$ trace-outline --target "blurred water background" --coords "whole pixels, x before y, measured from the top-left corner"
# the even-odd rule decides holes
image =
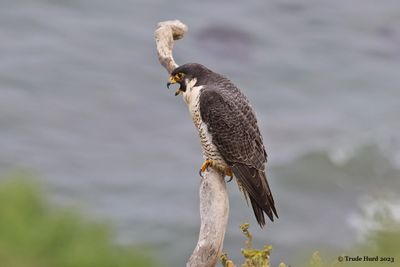
[[[385,202],[400,221],[400,89],[400,2],[395,0],[307,1],[303,0],[249,1],[172,1],[39,0],[33,1],[1,0],[0,8],[0,174],[22,169],[34,174],[38,179],[50,185],[48,193],[52,201],[80,206],[95,217],[115,224],[118,232],[118,242],[148,245],[156,248],[166,266],[182,266],[196,244],[199,225],[198,197],[198,169],[202,161],[199,141],[185,104],[166,89],[167,73],[158,63],[153,37],[156,23],[168,19],[180,19],[190,27],[187,36],[175,44],[175,58],[178,63],[197,62],[229,77],[247,94],[257,114],[268,152],[269,179],[281,218],[260,231],[235,183],[228,184],[232,208],[224,248],[237,260],[244,241],[238,227],[242,222],[251,222],[256,245],[273,244],[273,263],[284,261],[289,264],[301,253],[323,248],[341,253],[357,241],[371,225],[369,219],[378,203]]]

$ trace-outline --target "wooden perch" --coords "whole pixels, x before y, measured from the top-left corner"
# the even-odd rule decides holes
[[[199,191],[200,199],[200,216],[201,224],[198,242],[193,252],[186,265],[188,267],[211,267],[215,266],[221,253],[229,214],[229,200],[223,174],[211,168],[204,172],[200,182],[200,187]],[[170,73],[178,66],[174,60],[172,55],[173,41],[182,38],[187,31],[187,26],[176,20],[174,21],[167,21],[158,23],[155,33],[155,38],[159,60],[162,66]]]
[[[173,45],[174,40],[181,39],[188,30],[187,26],[178,20],[173,21],[167,21],[161,22],[157,24],[157,28],[154,34],[155,38],[158,55],[161,65],[165,67],[169,74],[178,66],[175,62],[172,55]]]
[[[188,267],[203,266],[215,266],[221,253],[229,214],[229,201],[224,176],[219,172],[209,167],[209,170],[203,173],[203,177],[200,183],[200,216],[201,224],[198,242],[186,266]]]

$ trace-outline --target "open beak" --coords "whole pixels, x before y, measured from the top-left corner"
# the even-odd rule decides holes
[[[174,76],[170,76],[169,79],[168,83],[167,84],[167,85],[168,90],[171,84],[176,84],[177,82]],[[178,88],[175,92],[175,96],[179,95],[181,92],[180,88]]]

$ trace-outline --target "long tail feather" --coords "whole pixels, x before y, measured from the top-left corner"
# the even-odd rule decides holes
[[[250,167],[244,164],[236,163],[231,168],[238,181],[245,192],[248,196],[250,200],[257,221],[262,228],[265,224],[264,212],[268,216],[271,221],[274,221],[274,217],[279,218],[276,210],[274,200],[265,175],[265,172],[252,167]]]

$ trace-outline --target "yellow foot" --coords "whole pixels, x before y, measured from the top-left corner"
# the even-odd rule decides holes
[[[233,174],[231,168],[227,167],[226,169],[225,167],[225,174],[226,176],[233,177]]]
[[[207,159],[202,165],[199,171],[199,175],[202,177],[203,177],[202,173],[206,171],[208,167],[217,167],[215,166],[214,166],[214,162],[211,160]],[[233,174],[232,171],[230,167],[225,167],[227,168],[221,169],[223,170],[219,169],[218,170],[223,172],[225,176],[229,176],[231,178],[226,182],[230,182],[233,178]]]
[[[226,169],[225,167],[225,175],[230,177],[228,181],[226,182],[228,182],[232,181],[233,177],[233,174],[231,168],[227,167]]]
[[[203,177],[202,174],[209,166],[213,166],[213,161],[208,159],[207,159],[202,165],[199,171],[199,175],[202,177]]]

